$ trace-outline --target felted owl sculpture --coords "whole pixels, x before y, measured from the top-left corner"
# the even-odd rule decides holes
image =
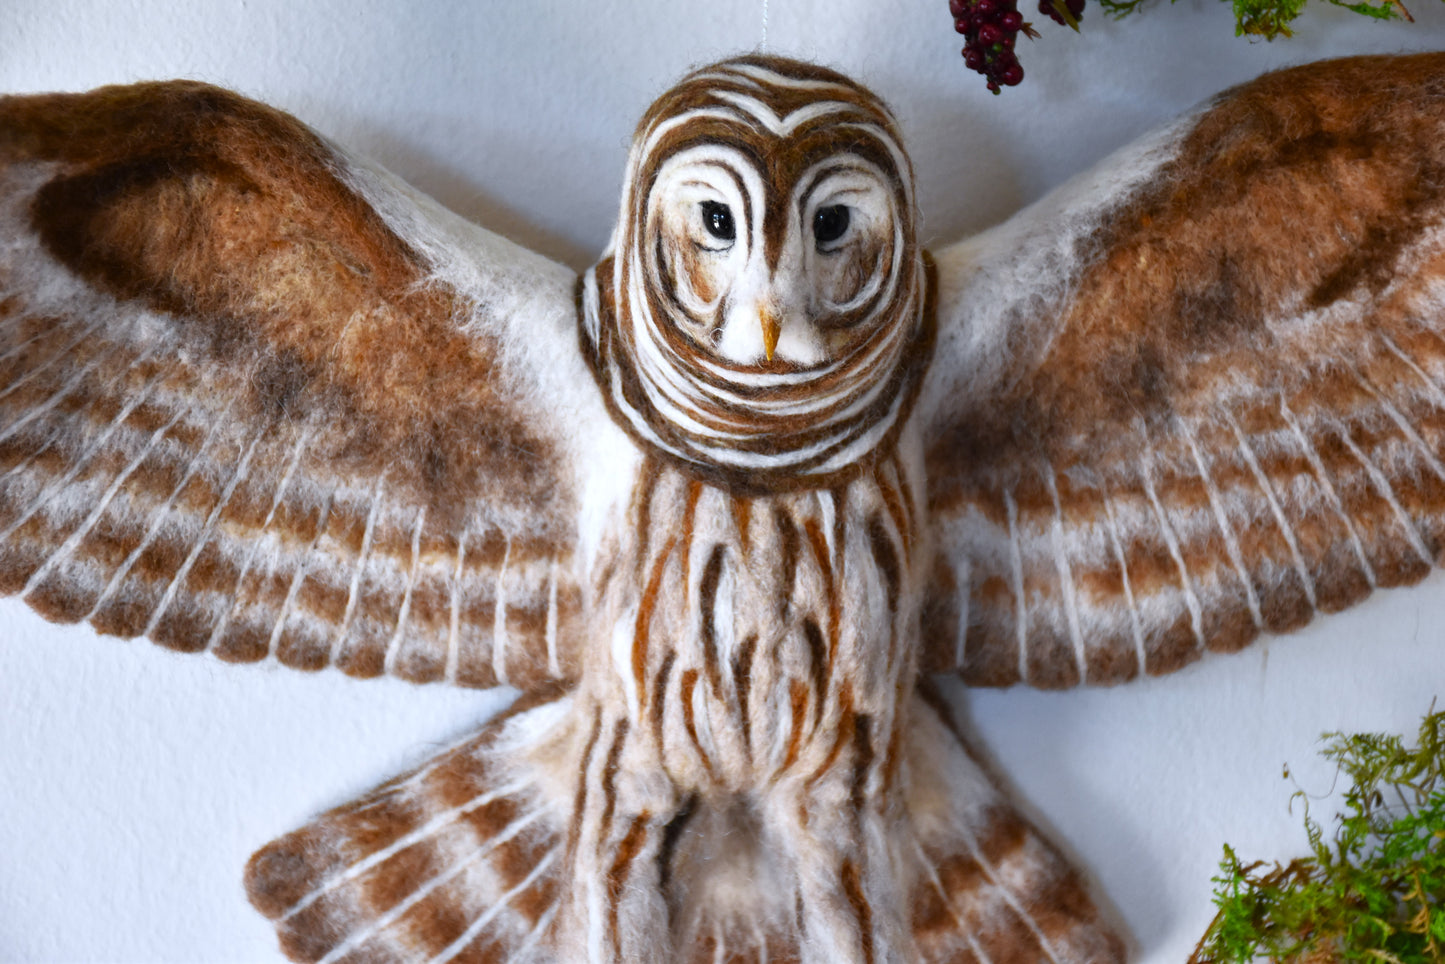
[[[1164,673],[1425,576],[1445,547],[1445,56],[1337,61],[1273,74],[1221,97],[987,233],[928,255],[919,247],[911,168],[890,112],[871,92],[831,70],[751,55],[697,70],[656,101],[636,129],[612,243],[582,277],[457,218],[277,111],[200,83],[157,83],[0,100],[0,581],[46,617],[228,660],[476,687],[512,684],[524,693],[509,712],[420,768],[264,847],[245,869],[248,894],[296,961],[1104,962],[1125,953],[1077,875],[994,786],[926,681],[953,672],[972,684],[1065,687]]]

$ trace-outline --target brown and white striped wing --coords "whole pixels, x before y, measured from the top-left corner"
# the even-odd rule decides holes
[[[1000,228],[939,254],[939,352],[923,398],[932,504],[942,539],[925,664],[979,684],[1063,687],[1169,672],[1210,651],[1235,651],[1263,632],[1284,632],[1362,600],[1374,588],[1413,583],[1438,564],[1445,549],[1445,55],[1333,61],[1265,76],[1123,153]]]
[[[571,568],[579,471],[575,434],[603,415],[577,350],[572,273],[454,218],[382,174],[348,160],[289,116],[204,84],[179,82],[0,100],[0,592],[20,595],[44,616],[243,662],[271,659],[305,670],[333,665],[352,675],[526,686],[573,672],[573,655],[564,644],[580,599]]]

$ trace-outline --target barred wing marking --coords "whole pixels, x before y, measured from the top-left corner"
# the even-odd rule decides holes
[[[607,422],[577,351],[572,273],[454,218],[382,174],[348,160],[289,116],[202,84],[179,82],[0,100],[0,592],[20,594],[44,616],[236,661],[271,659],[306,670],[334,665],[353,675],[527,686],[576,671],[570,628],[581,604],[573,569],[582,427]]]
[[[927,426],[930,497],[942,531],[925,664],[979,684],[1063,687],[1169,672],[1212,650],[1238,650],[1262,632],[1285,632],[1365,598],[1374,588],[1412,584],[1440,562],[1445,537],[1445,56],[1347,59],[1273,74],[1221,97],[1213,106],[1130,149],[999,229],[939,254],[939,353],[920,404]]]

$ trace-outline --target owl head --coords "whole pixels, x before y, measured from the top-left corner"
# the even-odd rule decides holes
[[[873,93],[833,71],[782,58],[747,56],[696,70],[657,100],[644,115],[633,138],[616,229],[608,249],[583,280],[584,333],[599,382],[616,416],[641,442],[735,487],[764,490],[826,483],[851,472],[902,424],[926,360],[931,325],[924,316],[926,277],[916,238],[911,168],[889,111]]]

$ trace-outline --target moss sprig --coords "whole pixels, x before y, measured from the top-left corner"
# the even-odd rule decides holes
[[[1267,40],[1293,36],[1291,25],[1303,12],[1307,0],[1226,0],[1233,8],[1236,36],[1262,37]],[[1401,19],[1412,22],[1414,18],[1401,0],[1327,0],[1332,4],[1373,19],[1382,20]],[[1150,0],[1098,0],[1101,10],[1118,20],[1130,14],[1142,11]]]
[[[1346,809],[1331,840],[1309,811],[1309,797],[1300,789],[1290,803],[1301,802],[1312,855],[1285,863],[1245,862],[1226,844],[1219,875],[1213,878],[1216,916],[1190,958],[1190,964],[1237,964],[1265,960],[1274,962],[1404,964],[1445,961],[1445,713],[1432,711],[1422,720],[1416,747],[1407,747],[1399,735],[1326,733],[1324,754],[1352,784],[1344,798]]]

